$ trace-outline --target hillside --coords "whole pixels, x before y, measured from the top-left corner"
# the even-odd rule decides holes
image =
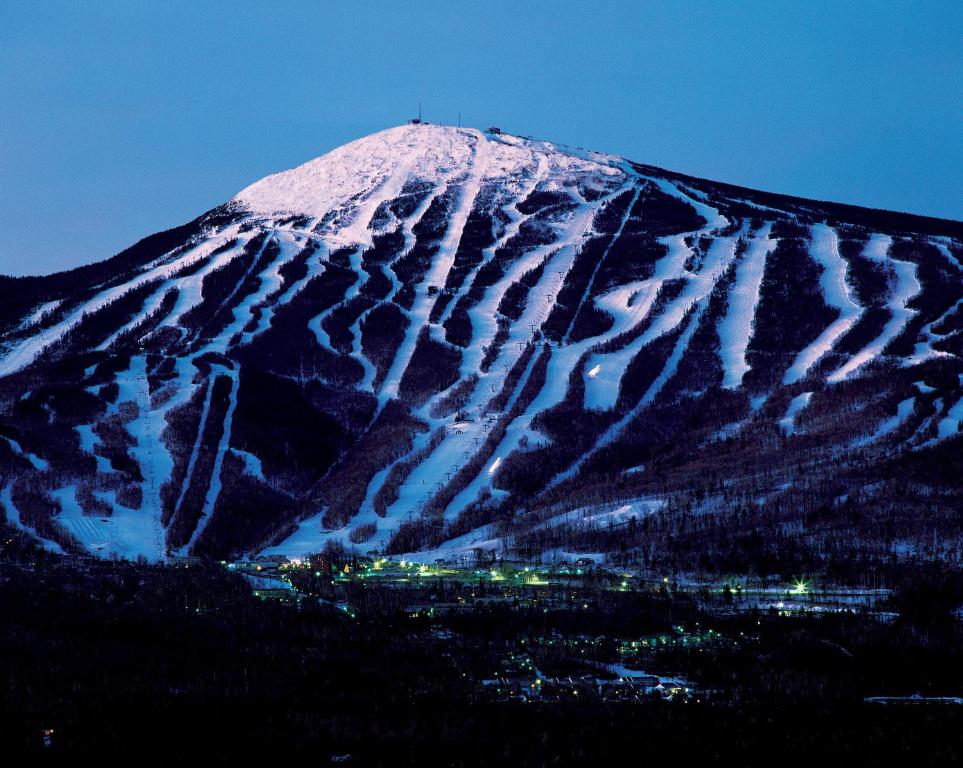
[[[189,554],[221,558],[262,551],[297,556],[333,545],[424,559],[474,557],[479,549],[525,558],[591,558],[720,571],[764,570],[774,562],[832,569],[871,559],[960,559],[963,452],[963,224],[748,190],[595,153],[502,133],[420,124],[387,129],[256,183],[190,224],[148,238],[106,262],[47,277],[0,279],[0,499],[9,523],[41,539],[49,549],[154,560]]]

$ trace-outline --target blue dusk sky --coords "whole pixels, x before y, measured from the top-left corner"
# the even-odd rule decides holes
[[[296,165],[350,140],[402,122],[423,102],[426,120],[483,127],[496,125],[513,132],[606,151],[686,173],[773,191],[950,218],[963,218],[963,45],[963,2],[647,2],[415,2],[273,2],[4,0],[0,13],[0,273],[41,274],[108,257],[147,234],[193,219],[268,173]]]

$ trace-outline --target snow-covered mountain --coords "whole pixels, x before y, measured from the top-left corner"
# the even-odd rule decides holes
[[[0,278],[0,499],[8,521],[54,548],[151,559],[186,553],[221,556],[265,550],[297,556],[336,541],[367,552],[419,553],[427,559],[494,547],[524,555],[599,552],[720,564],[740,556],[746,536],[764,537],[779,552],[958,550],[963,406],[963,224],[794,198],[701,180],[605,155],[501,133],[421,124],[385,130],[249,186],[227,203],[182,227],[152,236],[106,262],[43,278]]]

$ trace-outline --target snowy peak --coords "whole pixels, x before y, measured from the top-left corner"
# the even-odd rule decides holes
[[[233,200],[257,216],[298,215],[321,221],[351,222],[330,232],[344,237],[357,236],[364,227],[365,213],[373,215],[372,206],[382,201],[397,198],[407,186],[457,184],[474,175],[478,184],[498,184],[516,193],[534,176],[547,187],[561,188],[585,183],[606,190],[623,177],[625,173],[600,159],[593,160],[560,150],[550,143],[529,141],[505,134],[490,134],[476,130],[421,123],[390,128],[345,145],[293,169],[268,176],[241,191]]]

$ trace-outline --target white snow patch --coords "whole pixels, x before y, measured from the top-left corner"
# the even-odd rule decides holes
[[[911,397],[900,402],[897,407],[897,413],[880,424],[874,432],[856,440],[851,445],[852,448],[859,448],[873,444],[894,431],[908,420],[914,411],[916,401],[915,397]]]
[[[848,264],[839,254],[837,233],[825,223],[811,227],[812,239],[810,253],[815,261],[821,266],[820,285],[827,305],[839,311],[839,316],[809,345],[800,352],[795,360],[785,373],[783,383],[790,386],[805,377],[814,364],[832,349],[838,340],[844,336],[858,320],[863,310],[854,299],[847,281]]]
[[[921,285],[917,277],[916,264],[889,258],[887,254],[893,239],[887,235],[874,234],[863,250],[862,257],[892,268],[895,275],[896,283],[887,301],[891,317],[878,336],[854,355],[842,366],[827,377],[828,383],[837,383],[851,377],[863,366],[879,357],[890,342],[899,335],[916,312],[907,306],[910,301],[920,293]]]
[[[790,436],[796,434],[796,426],[795,422],[796,418],[808,405],[814,392],[805,392],[795,397],[791,402],[783,418],[779,420],[779,426],[785,434]]]
[[[149,539],[145,543],[145,528],[150,528],[150,520],[145,521],[147,514],[139,510],[132,510],[116,504],[110,517],[89,516],[84,514],[76,496],[76,486],[70,485],[50,493],[61,505],[61,512],[53,518],[87,550],[104,557],[115,557],[133,559],[150,549]]]
[[[738,388],[749,368],[746,358],[746,352],[754,330],[754,318],[760,296],[760,292],[767,257],[775,248],[777,241],[770,239],[771,223],[767,223],[756,234],[736,271],[735,282],[729,293],[727,312],[719,323],[720,354],[724,368],[723,387],[730,389]]]

